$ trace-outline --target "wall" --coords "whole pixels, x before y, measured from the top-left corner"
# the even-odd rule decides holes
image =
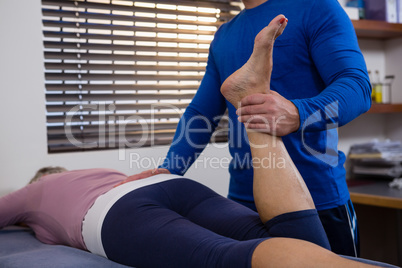
[[[127,150],[124,155],[125,160],[121,160],[118,150],[78,153],[47,154],[44,78],[41,12],[41,0],[0,0],[0,31],[2,35],[0,45],[0,98],[1,102],[0,111],[1,115],[0,148],[0,196],[24,186],[38,168],[49,165],[60,165],[70,169],[77,169],[97,167],[113,168],[128,174],[135,174],[150,167],[149,163],[160,161],[166,154],[168,147],[161,147]],[[229,154],[227,148],[217,148],[209,146],[204,152],[199,161],[188,171],[187,175],[209,186],[222,195],[226,195],[229,177],[227,169],[214,162],[218,159],[229,159]],[[141,156],[141,161],[129,161],[137,158]],[[138,169],[136,163],[143,164]]]
[[[368,71],[370,69],[373,77],[374,73],[377,69],[379,71],[381,76],[385,76],[384,75],[386,69],[385,54],[385,45],[384,41],[379,40],[367,39],[359,39],[359,45],[362,52],[365,58]]]

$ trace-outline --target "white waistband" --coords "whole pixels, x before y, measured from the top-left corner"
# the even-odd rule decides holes
[[[123,196],[132,191],[142,187],[177,178],[182,178],[181,176],[169,174],[159,174],[148,178],[126,183],[119,186],[98,197],[91,208],[89,209],[84,218],[82,228],[82,235],[86,246],[89,251],[95,254],[107,257],[102,244],[101,235],[102,224],[106,215],[111,207]]]

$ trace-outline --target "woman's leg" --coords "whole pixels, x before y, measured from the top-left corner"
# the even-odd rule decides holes
[[[137,267],[172,267],[176,268],[185,267],[209,267],[251,267],[251,260],[254,250],[265,238],[240,241],[226,236],[232,235],[238,239],[242,239],[258,235],[267,236],[264,226],[260,221],[256,213],[243,206],[222,197],[206,187],[193,181],[185,179],[176,179],[138,189],[124,196],[115,203],[107,214],[102,226],[102,243],[108,258],[120,263]]]
[[[254,183],[253,185],[254,197],[257,209],[262,221],[266,222],[274,217],[285,213],[303,210],[314,209],[315,207],[310,194],[304,181],[294,164],[287,151],[280,137],[276,137],[262,133],[253,131],[247,131],[252,154],[254,160],[261,160],[253,162],[254,174]],[[236,108],[243,97],[255,93],[270,93],[270,77],[272,69],[272,59],[273,45],[275,40],[283,31],[286,26],[287,22],[281,14],[276,18],[258,34],[255,40],[254,50],[250,58],[247,63],[228,78],[221,87],[221,92],[229,102],[230,101]],[[282,167],[264,168],[264,160],[270,155],[273,155],[286,164]]]
[[[263,222],[274,221],[279,217],[311,211],[315,209],[311,196],[300,174],[291,159],[280,137],[274,137],[263,133],[248,131],[252,155],[259,165],[254,165],[254,196],[257,209]],[[274,40],[283,32],[287,22],[281,14],[258,34],[255,40],[254,50],[248,62],[225,81],[221,88],[222,95],[236,107],[242,98],[252,93],[264,93],[269,94],[270,88],[270,77],[272,69],[272,55]],[[345,259],[317,245],[303,240],[290,238],[273,238],[262,242],[254,251],[252,261],[252,268],[267,267],[365,267],[367,265]],[[315,241],[316,232],[320,235],[325,234],[322,225],[314,230],[306,224],[289,226],[285,226],[281,232],[286,236],[286,232],[297,231],[301,227],[301,232],[307,232],[307,240]],[[286,165],[282,168],[264,168],[263,161],[270,154],[280,157]],[[314,222],[320,222],[317,214],[311,218]]]
[[[218,194],[209,188],[201,184],[191,180],[181,180],[178,182],[171,181],[176,186],[166,187],[170,184],[163,184],[166,194],[169,198],[170,202],[169,208],[196,224],[211,231],[223,236],[242,241],[251,239],[269,237],[267,230],[256,212],[246,207],[224,197]]]
[[[320,267],[325,268],[336,268],[340,267],[344,268],[375,267],[367,264],[343,258],[330,251],[311,243],[302,240],[287,238],[272,238],[261,243],[255,250],[252,259],[252,268],[266,268],[270,267],[277,268],[285,267],[310,268]],[[392,267],[390,266],[384,265],[379,267]]]

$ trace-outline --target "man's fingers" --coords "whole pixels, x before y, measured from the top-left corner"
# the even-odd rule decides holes
[[[243,115],[238,117],[239,122],[244,123],[256,123],[269,124],[270,122],[266,117],[265,115],[261,114],[257,115]]]
[[[241,106],[236,112],[236,114],[240,116],[249,115],[255,115],[266,114],[267,112],[267,108],[263,105],[265,104],[259,104],[255,105]]]
[[[169,170],[161,168],[159,168],[155,171],[158,172],[155,174],[171,174],[171,172]]]
[[[265,94],[258,93],[256,94],[252,94],[245,97],[241,100],[241,106],[242,106],[252,105],[261,104],[265,102],[264,95],[267,95]]]
[[[282,97],[276,91],[270,91],[273,93],[265,94],[253,94],[245,97],[241,100],[240,107],[237,109],[236,114],[239,115],[258,114],[275,113],[278,103],[278,97]]]
[[[137,180],[151,176],[151,174],[140,173],[140,174],[133,175],[128,177],[126,180],[128,181],[132,181]]]
[[[273,90],[270,90],[270,93],[267,94],[259,93],[249,95],[243,98],[240,103],[241,106],[256,105],[265,103],[267,100],[268,99],[274,100],[275,98],[279,96],[282,97],[280,94]]]

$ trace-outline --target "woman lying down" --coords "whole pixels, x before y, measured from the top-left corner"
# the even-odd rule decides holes
[[[205,268],[270,267],[373,267],[362,262],[344,258],[331,252],[327,238],[308,190],[301,176],[289,156],[280,138],[257,132],[248,132],[253,159],[261,159],[272,152],[286,160],[286,167],[268,169],[255,165],[254,170],[254,195],[258,213],[223,197],[195,181],[175,175],[159,174],[146,179],[133,181],[125,175],[117,171],[105,169],[75,170],[43,176],[27,186],[0,199],[0,228],[22,222],[31,227],[40,241],[50,244],[61,244],[92,252],[122,264],[141,268],[150,267],[160,268],[171,267],[178,268],[201,267]],[[246,95],[259,92],[269,94],[269,79],[272,68],[272,51],[275,38],[281,34],[286,27],[287,21],[281,14],[261,31],[255,40],[254,52],[246,64],[226,80],[221,89],[223,95],[235,106]],[[257,86],[249,81],[262,81]],[[384,264],[376,264],[385,267],[391,267]]]

